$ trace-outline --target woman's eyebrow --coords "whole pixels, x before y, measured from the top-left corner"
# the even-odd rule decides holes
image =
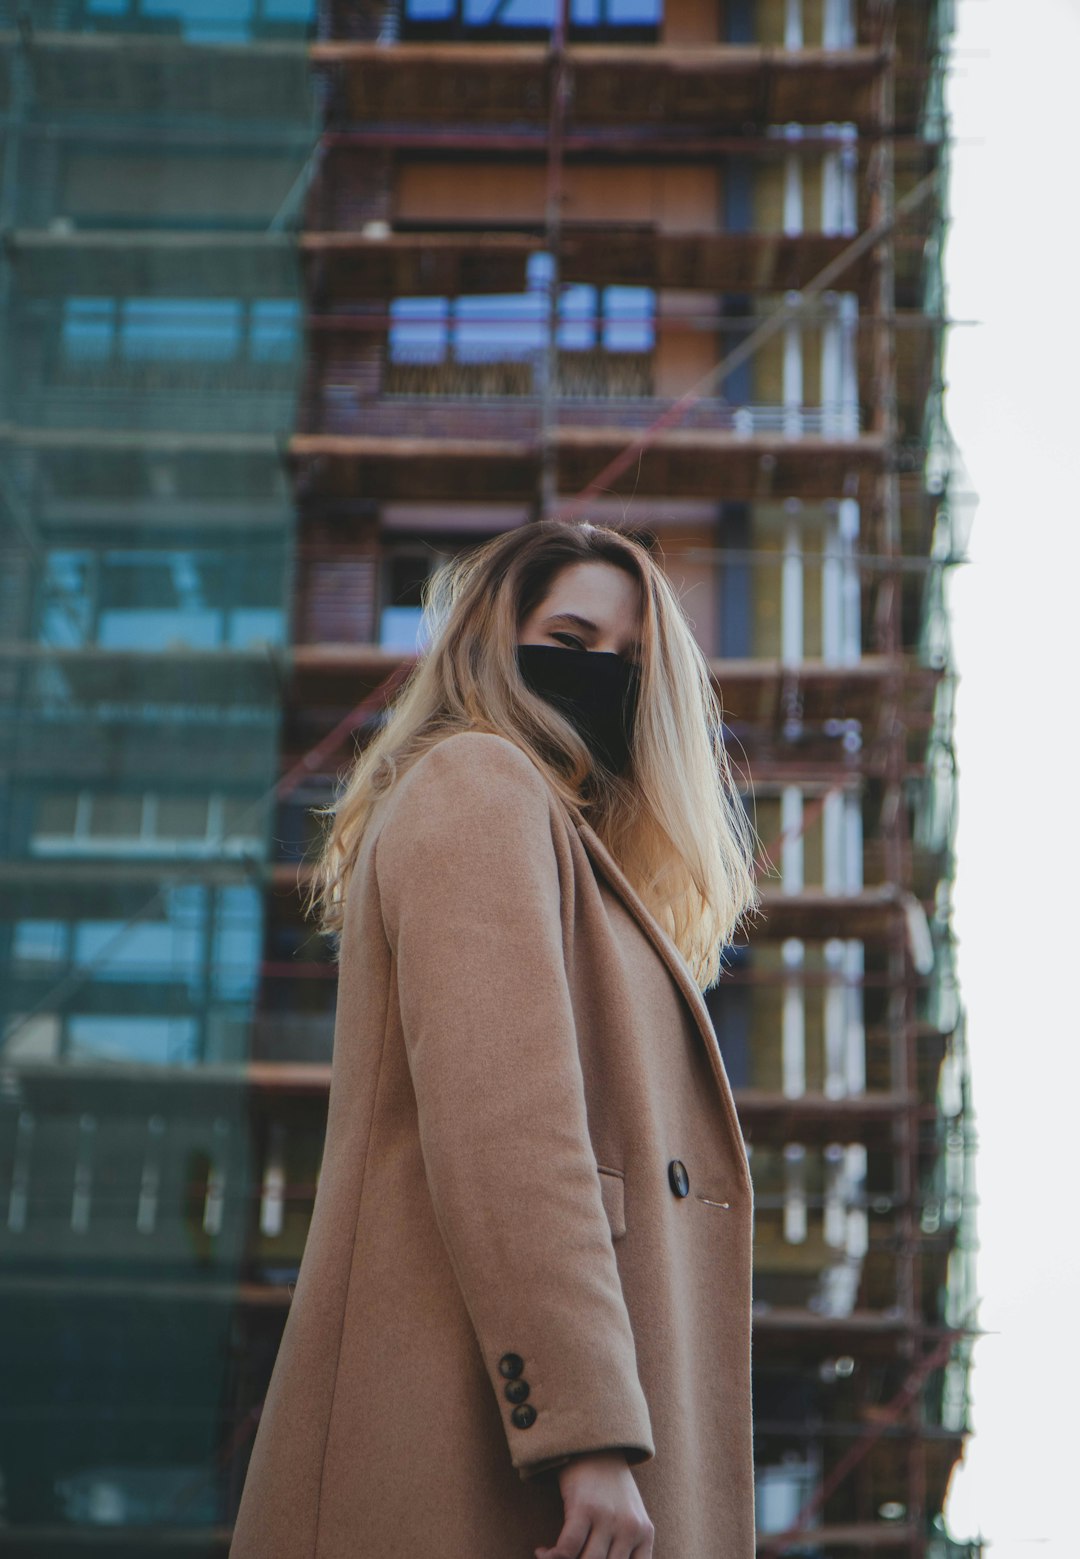
[[[567,621],[594,632],[598,631],[595,623],[577,613],[567,611],[553,614],[546,620],[548,624],[558,621]],[[641,640],[633,640],[629,647],[634,653],[640,654],[642,647]]]

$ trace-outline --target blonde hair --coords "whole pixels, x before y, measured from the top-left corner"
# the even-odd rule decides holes
[[[390,706],[386,721],[356,760],[336,801],[313,812],[333,818],[312,874],[305,911],[315,912],[321,933],[340,935],[349,880],[375,803],[426,750],[450,734],[467,729],[498,733],[521,747],[540,767],[574,818],[591,824],[654,916],[674,940],[702,991],[717,981],[724,951],[739,923],[759,902],[753,871],[754,832],[739,797],[723,741],[722,715],[708,666],[671,582],[644,545],[609,526],[545,519],[508,531],[443,564],[425,583],[423,598],[430,639]],[[564,567],[592,560],[624,568],[641,590],[640,681],[630,764],[620,776],[595,763],[581,735],[561,713],[527,686],[517,669],[516,650],[520,626]]]

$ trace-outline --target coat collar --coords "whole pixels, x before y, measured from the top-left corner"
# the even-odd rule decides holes
[[[573,823],[592,861],[634,916],[668,968],[687,1004],[702,1038],[728,1120],[746,1163],[745,1143],[711,1016],[692,972],[673,940],[649,909],[596,831],[584,819],[572,818]]]

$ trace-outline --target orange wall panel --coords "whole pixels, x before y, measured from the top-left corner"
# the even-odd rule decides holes
[[[695,42],[715,43],[720,41],[719,19],[720,11],[718,0],[703,5],[699,0],[665,0],[664,17],[661,33],[663,43],[680,44]]]
[[[565,169],[563,215],[567,222],[628,222],[655,223],[667,231],[711,230],[717,226],[720,203],[720,181],[716,170],[692,166],[633,167],[579,164]],[[543,222],[546,194],[546,170],[541,164],[472,163],[460,168],[441,162],[408,161],[399,170],[396,186],[395,217],[400,222],[491,222],[500,225]]]
[[[542,221],[545,201],[545,172],[542,166],[472,163],[465,168],[442,162],[409,161],[397,170],[395,216],[398,221],[425,222],[493,221],[501,225]]]
[[[721,356],[717,335],[710,331],[687,330],[676,325],[666,326],[661,320],[657,332],[654,371],[655,394],[662,398],[674,398],[682,394],[704,376]],[[679,294],[664,293],[664,308],[669,308],[671,298],[679,298]]]

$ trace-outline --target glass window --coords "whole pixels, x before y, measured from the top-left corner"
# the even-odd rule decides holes
[[[419,363],[444,361],[447,350],[450,308],[448,299],[432,297],[395,298],[390,305],[389,352],[392,361]]]
[[[188,41],[215,42],[232,42],[248,40],[261,22],[305,27],[313,17],[315,0],[84,0],[89,17],[128,21],[136,28],[140,19],[157,22],[172,21]]]
[[[92,641],[113,650],[159,651],[175,647],[207,649],[228,645],[238,649],[283,642],[286,629],[285,606],[278,601],[282,593],[282,564],[277,557],[252,557],[246,552],[114,549],[97,554],[57,551],[50,554],[44,567],[39,642],[69,648]]]
[[[463,17],[467,26],[482,27],[500,25],[506,27],[550,27],[554,21],[555,11],[555,0],[463,0]]]
[[[556,0],[405,0],[406,31],[411,23],[420,30],[439,30],[445,32],[471,32],[491,35],[501,33],[550,31],[556,19]],[[622,29],[655,32],[663,20],[663,0],[569,0],[569,22],[571,31],[610,31]]]
[[[196,981],[202,965],[202,943],[201,928],[160,920],[129,923],[120,921],[83,921],[74,928],[74,962],[81,967],[92,966],[90,979],[103,982],[156,982],[166,977]]]
[[[561,323],[558,334],[558,344],[562,349],[570,351],[583,351],[592,349],[596,344],[596,288],[590,285],[576,284],[567,287],[561,295],[559,309]]]
[[[60,352],[65,363],[74,367],[108,363],[117,359],[128,362],[227,362],[243,359],[245,313],[248,319],[247,357],[252,363],[269,365],[294,363],[299,349],[300,304],[297,299],[173,298],[153,297],[143,298],[69,297],[64,299],[60,328]]]
[[[239,885],[220,888],[217,894],[217,926],[214,939],[214,985],[217,996],[231,1000],[241,1000],[253,994],[258,975],[263,939],[263,911],[260,893],[252,887]]]
[[[88,554],[57,549],[46,558],[42,581],[42,597],[39,632],[39,642],[61,648],[71,648],[85,644],[92,635],[92,613],[90,560]]]
[[[389,353],[391,362],[465,362],[508,361],[537,355],[546,341],[550,256],[541,253],[530,259],[527,290],[523,293],[471,295],[455,298],[406,298],[393,300],[390,307]],[[611,352],[647,352],[653,349],[655,337],[655,293],[649,288],[612,286],[599,290],[587,284],[569,284],[560,290],[558,345],[566,351],[586,351],[596,346],[598,329],[603,350]]]
[[[68,925],[62,921],[27,919],[15,922],[13,933],[13,954],[16,962],[54,963],[66,959],[70,938]]]
[[[297,355],[300,313],[298,299],[268,299],[255,301],[251,306],[250,329],[250,354],[252,361],[266,363],[291,363]]]
[[[525,293],[460,297],[454,303],[454,357],[460,361],[503,361],[533,355],[542,349],[545,337],[546,301],[538,291]]]
[[[71,363],[91,364],[106,362],[112,356],[115,333],[116,302],[113,298],[68,296],[64,301],[61,329],[61,351],[64,359]]]
[[[122,354],[129,361],[228,361],[238,356],[241,337],[243,304],[235,299],[131,298],[124,300],[120,339]]]
[[[163,650],[171,647],[214,648],[220,644],[220,614],[208,611],[199,614],[188,611],[126,610],[120,612],[102,612],[100,620],[98,642],[103,648],[116,649]]]
[[[283,609],[265,608],[247,608],[229,611],[226,641],[230,648],[243,649],[266,645],[283,645],[285,638],[285,621]]]
[[[603,289],[603,345],[607,351],[650,352],[654,345],[654,309],[655,295],[651,289],[631,286],[609,286]]]
[[[74,1015],[68,1019],[69,1056],[74,1059],[110,1059],[160,1065],[186,1065],[198,1061],[198,1031],[196,1019],[188,1017],[157,1017],[149,1015],[128,1016],[96,1015]]]
[[[305,24],[314,18],[316,0],[262,0],[262,15],[265,20],[276,23],[286,22],[290,23]]]

